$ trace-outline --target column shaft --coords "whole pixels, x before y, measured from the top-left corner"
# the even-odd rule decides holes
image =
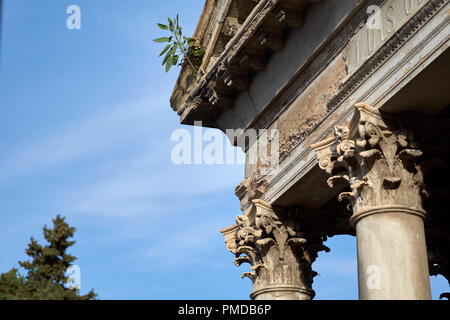
[[[424,300],[431,299],[429,275],[423,218],[404,209],[387,207],[378,209],[376,214],[368,215],[356,223],[358,258],[359,294],[360,300],[382,300],[386,299],[393,300]]]

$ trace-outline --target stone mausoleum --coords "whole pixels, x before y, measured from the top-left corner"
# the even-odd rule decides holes
[[[170,103],[180,117],[182,124],[192,125],[201,121],[204,126],[223,130],[234,129],[241,133],[230,138],[231,143],[242,148],[248,154],[243,181],[235,190],[243,212],[223,230],[227,249],[235,255],[234,264],[250,263],[250,269],[244,275],[253,281],[252,299],[313,299],[313,264],[320,251],[330,251],[323,243],[334,235],[355,235],[357,240],[359,299],[431,299],[430,275],[441,275],[450,280],[449,144],[450,124],[450,53],[449,0],[207,0],[194,37],[206,50],[200,72],[195,76],[187,64],[182,68]],[[260,142],[276,145],[269,151],[278,161],[250,161],[250,155]],[[261,132],[277,132],[273,136]]]

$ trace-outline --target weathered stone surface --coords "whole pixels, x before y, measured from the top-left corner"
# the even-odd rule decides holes
[[[312,299],[312,265],[325,238],[340,234],[357,235],[359,292],[361,299],[430,299],[429,274],[450,277],[449,232],[450,221],[445,209],[450,191],[446,182],[449,178],[448,134],[448,115],[435,115],[450,104],[450,96],[444,85],[448,80],[450,33],[448,0],[326,0],[318,1],[296,0],[216,0],[207,17],[202,39],[208,48],[204,63],[205,75],[195,79],[182,72],[171,103],[185,125],[202,119],[204,125],[223,129],[244,129],[241,137],[233,137],[230,142],[240,141],[248,130],[277,129],[280,137],[279,164],[274,175],[266,175],[263,164],[248,161],[252,146],[243,148],[247,155],[245,179],[236,189],[243,213],[234,225],[223,230],[228,249],[237,256],[236,263],[250,262],[251,270],[245,275],[253,280],[253,299]],[[350,201],[349,210],[343,210],[337,199]],[[396,115],[406,111],[420,112],[412,116]],[[359,101],[365,101],[373,107],[363,104],[352,107]],[[312,243],[320,246],[311,250]]]
[[[423,198],[426,194],[422,171],[417,160],[423,154],[414,140],[412,131],[402,127],[398,118],[380,112],[364,103],[357,103],[355,114],[349,126],[336,126],[334,137],[312,146],[318,153],[319,166],[331,176],[328,181],[330,188],[339,183],[345,184],[349,191],[339,194],[339,200],[350,199],[353,215],[350,221],[357,231],[359,289],[360,299],[431,299],[431,295],[424,225],[426,213],[423,209]]]
[[[349,43],[343,51],[348,67],[348,73],[352,74],[371,56],[379,49],[381,45],[390,39],[395,32],[417,13],[419,9],[423,8],[427,3],[427,1],[421,0],[388,0],[380,6],[372,6],[367,9],[371,14],[367,22],[352,38]]]
[[[363,103],[355,105],[355,115],[350,126],[335,126],[335,137],[312,146],[317,151],[320,167],[332,176],[327,182],[332,187],[339,182],[349,186],[350,191],[342,193],[338,198],[350,200],[355,214],[378,206],[402,206],[420,211],[423,211],[422,198],[427,195],[424,186],[422,173],[417,164],[417,160],[422,154],[414,140],[412,132],[398,126],[398,121],[390,115],[382,114],[377,110]]]
[[[339,58],[327,67],[323,75],[317,77],[314,81],[299,97],[284,114],[280,116],[279,126],[280,134],[280,157],[283,158],[290,153],[297,143],[311,132],[323,119],[328,112],[327,107],[328,102],[337,92],[342,81],[347,75],[345,59]]]
[[[253,283],[253,291],[250,298],[257,300],[274,300],[278,299],[289,300],[311,300],[315,295],[312,289],[313,278],[316,274],[312,269],[312,264],[317,257],[319,251],[330,251],[321,243],[327,238],[318,237],[312,238],[301,231],[301,227],[296,221],[294,216],[284,213],[276,213],[270,205],[261,200],[253,200],[255,207],[251,214],[238,216],[235,225],[230,228],[222,230],[225,236],[228,249],[236,255],[235,264],[239,266],[244,263],[249,263],[252,270],[242,275],[251,279]]]
[[[209,23],[208,27],[203,34],[193,35],[207,48],[201,69],[205,71],[203,77],[187,82],[188,75],[186,70],[181,73],[182,77],[175,87],[171,100],[172,108],[180,115],[182,124],[193,124],[192,113],[198,113],[198,109],[192,107],[192,101],[198,96],[202,96],[207,92],[210,81],[221,82],[228,82],[229,74],[224,79],[222,70],[226,70],[233,73],[233,77],[242,81],[235,80],[235,83],[243,82],[256,71],[264,70],[266,64],[266,60],[273,52],[281,50],[284,44],[284,36],[292,28],[298,28],[302,26],[305,9],[308,5],[320,1],[298,0],[263,0],[259,1],[247,0],[225,0],[217,2],[215,9],[211,13],[205,8]],[[246,85],[230,86],[234,91],[216,92],[221,100],[233,99],[236,94],[246,89]],[[210,122],[216,121],[214,113],[211,117],[206,108],[202,113],[202,118]],[[197,28],[202,31],[206,28]],[[235,74],[234,70],[239,70]]]

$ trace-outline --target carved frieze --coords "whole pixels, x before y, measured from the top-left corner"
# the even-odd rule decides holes
[[[348,45],[344,50],[344,54],[348,64],[349,74],[351,74],[356,70],[386,41],[401,27],[418,12],[418,10],[425,6],[428,1],[424,0],[387,0],[380,6],[368,6],[366,10],[369,17],[363,26],[352,38]],[[434,2],[436,6],[440,1],[430,1],[430,7]]]

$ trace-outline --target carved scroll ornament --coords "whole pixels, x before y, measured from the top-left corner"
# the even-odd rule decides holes
[[[270,287],[289,287],[299,290],[313,298],[312,282],[317,273],[313,271],[311,266],[317,257],[319,251],[330,251],[327,247],[322,244],[322,239],[310,239],[300,231],[294,220],[287,217],[282,217],[273,210],[270,205],[260,200],[253,200],[256,209],[252,215],[241,215],[237,217],[233,235],[227,239],[227,248],[236,255],[235,263],[236,267],[248,262],[251,266],[251,272],[246,272],[241,276],[250,278],[254,285],[254,292]]]
[[[312,146],[316,151],[320,168],[324,170],[331,176],[327,181],[330,188],[342,183],[349,189],[339,195],[339,200],[348,199],[351,203],[354,213],[383,206],[398,206],[413,209],[424,214],[422,203],[422,198],[427,195],[424,185],[422,173],[416,161],[422,154],[413,138],[412,132],[400,126],[400,122],[391,115],[384,114],[364,103],[355,104],[355,114],[349,126],[335,126],[334,131],[334,137],[327,139]]]

